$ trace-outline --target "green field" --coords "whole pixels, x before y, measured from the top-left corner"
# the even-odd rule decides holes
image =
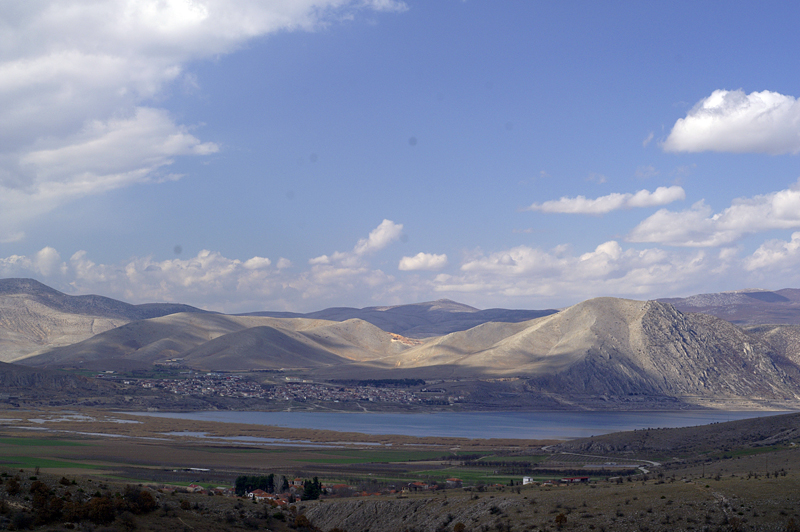
[[[81,462],[74,462],[41,458],[29,456],[5,456],[0,459],[0,464],[32,469],[38,467],[44,469],[67,469],[71,468],[88,469],[102,469],[103,466],[94,465]]]
[[[311,463],[338,464],[381,463],[392,463],[418,461],[438,460],[448,455],[442,451],[431,451],[379,450],[338,450],[329,452],[321,451],[315,454],[321,456],[318,458],[299,458],[294,460]],[[458,460],[458,456],[453,455],[452,460]]]
[[[538,455],[514,456],[488,455],[490,456],[485,456],[479,459],[480,461],[495,462],[519,462],[540,463],[550,458],[550,455]]]
[[[0,438],[0,445],[8,445],[30,447],[50,447],[73,446],[87,446],[90,444],[71,441],[49,439],[33,438]]]

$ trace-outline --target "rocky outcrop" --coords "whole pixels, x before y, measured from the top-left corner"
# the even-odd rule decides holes
[[[323,530],[338,528],[350,532],[369,531],[378,531],[393,532],[449,530],[457,523],[464,523],[471,530],[474,523],[514,512],[527,501],[488,496],[471,498],[466,497],[448,498],[446,492],[438,496],[428,498],[360,499],[329,500],[312,503],[302,503],[298,512],[305,514],[314,525]]]

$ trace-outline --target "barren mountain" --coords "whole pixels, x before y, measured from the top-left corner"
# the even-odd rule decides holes
[[[683,313],[667,303],[604,298],[589,300],[556,313],[521,321],[522,311],[481,311],[446,300],[423,304],[363,309],[330,309],[302,317],[179,313],[124,323],[126,304],[98,298],[95,315],[61,312],[75,300],[49,289],[29,285],[25,294],[3,294],[0,319],[6,319],[5,338],[10,345],[25,345],[18,339],[23,333],[43,345],[87,338],[24,360],[27,365],[54,367],[144,367],[169,361],[200,370],[291,370],[318,380],[386,378],[445,379],[461,394],[500,394],[509,398],[540,397],[540,401],[579,402],[641,397],[707,404],[738,400],[754,404],[800,401],[800,329],[792,326],[758,326],[745,331],[720,318],[698,313]],[[721,308],[729,304],[783,305],[784,311],[792,306],[796,291],[753,292],[695,297],[694,304]],[[394,332],[400,330],[420,333],[441,327],[452,328],[485,318],[490,312],[507,320],[485,323],[439,336],[416,339]],[[343,319],[352,313],[368,316],[371,320]],[[374,325],[375,321],[385,324],[389,332]],[[323,314],[335,320],[319,319]]]
[[[12,361],[47,351],[55,347],[70,345],[133,320],[161,316],[177,312],[203,312],[187,305],[163,304],[131,305],[105,297],[92,295],[78,296],[69,296],[31,279],[0,279],[0,361]]]
[[[446,299],[436,301],[395,306],[358,308],[337,307],[305,314],[274,312],[259,312],[247,314],[255,316],[288,317],[299,317],[337,321],[356,319],[366,321],[386,331],[417,339],[433,337],[458,331],[463,331],[487,322],[502,322],[513,323],[526,321],[558,312],[552,309],[544,310],[525,310],[491,309],[481,310]]]
[[[796,325],[759,325],[757,326],[751,326],[744,329],[750,335],[768,344],[780,355],[800,366],[800,326]]]
[[[276,318],[211,314],[180,313],[153,319],[132,322],[72,345],[59,348],[25,360],[24,364],[55,367],[94,366],[112,361],[118,365],[125,361],[129,363],[162,363],[172,359],[180,359],[181,364],[204,370],[230,370],[304,368],[345,364],[351,360],[372,360],[409,348],[410,343],[399,341],[398,337],[360,320],[337,322],[299,318]]]
[[[557,314],[519,324],[485,324],[467,331],[450,334],[380,361],[383,367],[414,369],[416,374],[431,377],[473,378],[490,376],[527,378],[529,389],[579,396],[610,396],[633,395],[712,398],[733,397],[767,400],[796,400],[800,398],[800,372],[797,365],[780,355],[768,344],[748,335],[724,320],[701,314],[683,314],[663,303],[600,298],[578,304]]]
[[[789,324],[800,325],[800,289],[785,289],[774,291],[750,289],[727,292],[694,295],[684,298],[674,298],[660,299],[661,302],[669,303],[682,312],[696,312],[713,315],[739,325],[776,324]]]

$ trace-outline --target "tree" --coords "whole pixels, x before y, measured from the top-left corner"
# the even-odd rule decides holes
[[[97,524],[108,524],[115,520],[115,516],[113,504],[110,498],[106,496],[102,496],[98,497],[94,497],[87,503],[86,508],[88,519]]]
[[[301,498],[303,500],[314,500],[318,499],[322,491],[321,484],[316,476],[315,478],[314,476],[313,481],[305,480],[303,487],[304,487],[303,494]]]
[[[19,483],[17,479],[12,477],[6,481],[6,490],[8,494],[14,496],[18,494],[21,488]]]

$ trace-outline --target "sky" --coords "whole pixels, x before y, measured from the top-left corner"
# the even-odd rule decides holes
[[[800,287],[800,55],[796,34],[800,4],[781,2],[641,2],[437,0],[38,0],[0,3],[0,277],[31,277],[68,294],[99,294],[133,303],[178,302],[229,313],[269,310],[308,312],[334,306],[385,306],[448,298],[480,308],[560,308],[599,296],[649,299],[752,288]]]

